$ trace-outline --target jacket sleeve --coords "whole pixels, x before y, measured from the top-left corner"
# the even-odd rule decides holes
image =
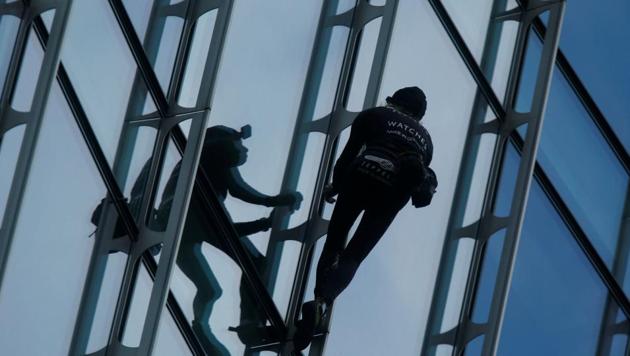
[[[367,127],[370,113],[365,111],[359,114],[352,124],[351,129],[350,137],[334,167],[332,185],[334,191],[338,191],[341,183],[351,164],[356,157],[367,140],[367,136],[368,132]]]

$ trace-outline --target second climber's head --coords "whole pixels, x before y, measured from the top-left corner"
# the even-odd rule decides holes
[[[415,86],[411,87],[407,87],[399,89],[391,96],[386,98],[387,103],[394,106],[418,120],[422,119],[426,111],[427,103],[426,97],[424,93],[420,88]]]

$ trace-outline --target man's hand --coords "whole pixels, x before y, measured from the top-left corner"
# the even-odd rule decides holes
[[[289,193],[281,194],[274,197],[271,206],[277,207],[280,206],[288,206],[292,210],[297,210],[299,207],[303,199],[303,197],[298,191]]]
[[[325,201],[331,204],[336,202],[336,199],[334,198],[338,193],[334,188],[332,184],[329,184],[325,186],[323,190],[322,195]]]

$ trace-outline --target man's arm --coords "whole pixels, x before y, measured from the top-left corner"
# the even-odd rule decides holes
[[[365,111],[359,114],[352,124],[351,129],[350,137],[334,167],[332,186],[333,192],[337,192],[340,184],[350,165],[359,153],[362,147],[365,143],[367,139],[367,121],[370,114]]]
[[[283,206],[296,206],[302,199],[301,195],[297,192],[285,194],[281,194],[274,196],[269,196],[258,191],[245,182],[237,168],[231,168],[228,173],[227,185],[229,193],[236,198],[248,203],[270,207]]]

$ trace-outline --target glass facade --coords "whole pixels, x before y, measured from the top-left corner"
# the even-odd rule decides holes
[[[359,111],[385,104],[385,98],[401,87],[420,86],[427,94],[428,109],[423,123],[435,143],[432,167],[439,180],[438,192],[428,208],[404,207],[318,329],[305,355],[550,355],[620,356],[628,353],[630,306],[630,129],[624,117],[630,80],[626,77],[628,6],[623,1],[543,0],[336,0],[259,2],[239,0],[0,0],[0,354],[14,355],[291,355],[302,303],[313,298],[316,268],[334,206],[323,201],[322,194]]]

